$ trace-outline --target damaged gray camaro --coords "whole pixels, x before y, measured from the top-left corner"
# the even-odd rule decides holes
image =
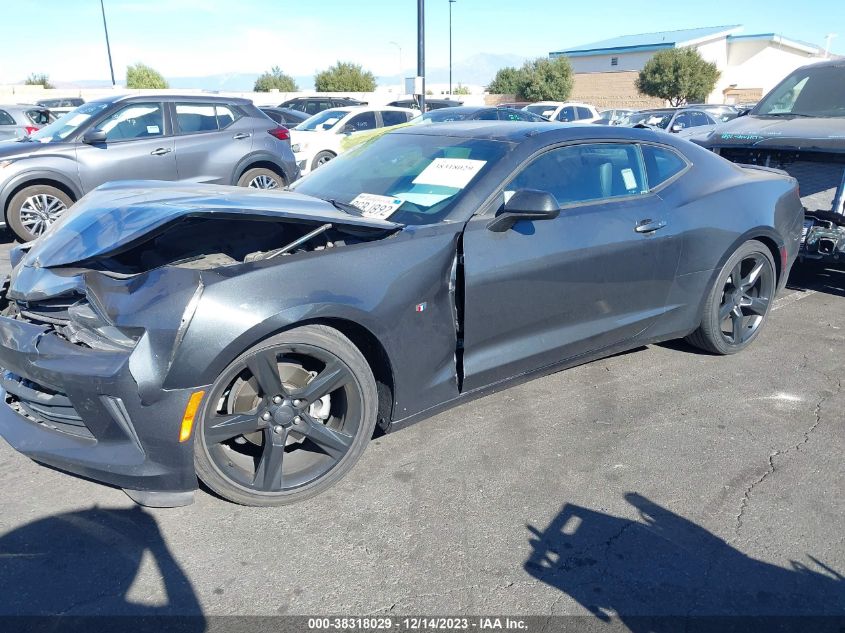
[[[12,251],[12,273],[2,293],[0,327],[0,434],[16,449],[36,461],[125,490],[138,503],[162,506],[189,504],[200,480],[227,500],[250,505],[277,505],[307,498],[330,487],[351,469],[378,428],[388,432],[518,381],[656,341],[682,337],[719,355],[741,351],[757,337],[799,251],[803,217],[795,180],[768,169],[738,167],[701,148],[648,130],[485,121],[409,128],[389,133],[343,155],[281,193],[150,182],[112,183],[85,196],[40,239]]]

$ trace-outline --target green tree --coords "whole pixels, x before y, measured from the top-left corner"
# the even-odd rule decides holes
[[[487,92],[491,94],[516,94],[519,88],[521,75],[521,70],[515,67],[506,67],[498,70],[493,80],[487,87]]]
[[[150,67],[139,62],[133,65],[128,66],[126,72],[126,87],[132,89],[164,89],[169,88],[169,84],[159,72]]]
[[[316,92],[373,92],[376,87],[376,81],[374,76],[371,72],[363,70],[362,66],[354,63],[338,61],[336,65],[316,74],[314,80]]]
[[[688,102],[704,101],[713,90],[720,75],[715,63],[706,62],[696,49],[690,48],[674,48],[658,52],[647,62],[637,78],[636,85],[639,92],[646,95],[665,99],[675,106]]]
[[[42,73],[39,74],[33,73],[24,81],[25,85],[40,85],[47,89],[55,88],[49,81],[49,75]]]
[[[453,94],[459,96],[470,95],[471,91],[469,87],[464,86],[459,83],[457,87],[453,90]]]
[[[290,76],[284,73],[279,66],[273,66],[271,70],[260,75],[255,82],[254,87],[254,91],[259,92],[268,92],[275,89],[281,92],[297,92],[299,89],[294,79]]]
[[[573,85],[573,75],[570,61],[565,57],[558,57],[553,59],[541,58],[526,62],[519,72],[516,94],[517,98],[529,101],[540,101],[545,100],[564,101],[568,99],[571,93]]]

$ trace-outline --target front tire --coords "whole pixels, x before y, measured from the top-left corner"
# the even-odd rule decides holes
[[[774,260],[770,251],[764,244],[756,240],[750,240],[740,246],[731,256],[721,270],[705,301],[699,328],[685,339],[692,345],[713,353],[723,355],[734,354],[744,349],[756,339],[770,312],[777,286]]]
[[[238,180],[238,186],[246,187],[265,190],[276,190],[284,188],[287,184],[284,178],[272,170],[265,168],[252,168],[245,171]]]
[[[258,343],[239,356],[218,377],[205,399],[201,418],[193,441],[197,476],[212,490],[229,501],[251,506],[279,506],[303,500],[328,489],[344,476],[357,462],[371,438],[376,424],[378,399],[373,374],[365,358],[352,342],[337,330],[319,325],[309,325],[289,330]]]
[[[316,154],[312,162],[312,171],[336,158],[335,154],[329,151],[322,151]]]
[[[67,194],[59,189],[48,185],[32,185],[22,189],[11,198],[7,211],[7,224],[21,242],[29,242],[43,234],[51,224],[64,214],[73,202]]]

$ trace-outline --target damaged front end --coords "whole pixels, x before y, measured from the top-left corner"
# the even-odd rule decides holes
[[[12,251],[13,270],[0,295],[0,434],[17,450],[44,464],[125,489],[134,500],[150,505],[180,505],[191,502],[196,483],[191,442],[180,440],[180,427],[191,397],[208,389],[208,384],[173,385],[167,381],[179,347],[209,286],[292,257],[384,237],[400,226],[387,222],[350,215],[321,200],[295,194],[252,193],[240,188],[169,186],[153,183],[104,186],[83,199],[42,238]]]

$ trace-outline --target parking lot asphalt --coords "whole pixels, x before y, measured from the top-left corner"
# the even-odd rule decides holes
[[[0,614],[260,614],[559,614],[676,615],[845,614],[845,390],[845,268],[797,270],[775,306],[765,331],[750,349],[734,357],[706,356],[681,343],[651,346],[538,379],[448,411],[408,429],[375,439],[353,471],[330,491],[299,505],[270,509],[238,507],[200,490],[192,507],[141,510],[120,491],[37,466],[0,441]],[[8,243],[0,246],[3,269],[8,270]]]

